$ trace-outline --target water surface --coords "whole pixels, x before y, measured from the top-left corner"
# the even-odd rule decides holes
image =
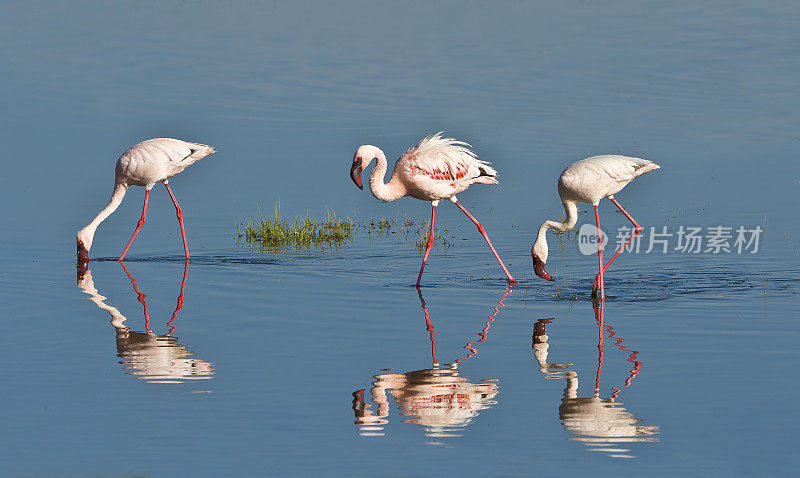
[[[711,2],[413,3],[409,4],[250,2],[217,2],[9,3],[0,7],[4,166],[0,191],[4,224],[0,304],[3,320],[4,429],[0,457],[8,476],[154,476],[287,475],[426,476],[435,474],[689,476],[787,475],[792,469],[794,407],[800,238],[796,211],[800,174],[796,159],[800,105],[798,53],[800,8],[790,2]],[[285,215],[410,218],[418,224],[429,216],[429,205],[410,199],[382,205],[352,185],[346,172],[357,145],[375,143],[394,158],[423,136],[441,130],[467,141],[500,172],[500,187],[474,186],[459,198],[482,222],[519,284],[509,286],[477,231],[456,208],[442,203],[436,223],[447,227],[454,246],[433,250],[420,292],[414,286],[421,253],[398,235],[371,237],[360,231],[353,242],[332,250],[258,252],[236,244],[236,225],[279,201]],[[554,184],[561,169],[575,160],[606,152],[655,159],[663,168],[632,183],[617,198],[645,226],[762,227],[759,253],[625,254],[609,269],[602,327],[588,294],[597,259],[580,254],[574,239],[550,239],[552,284],[533,277],[529,251],[539,224],[562,215]],[[170,182],[183,207],[192,259],[185,267],[174,210],[163,187],[154,188],[147,222],[122,267],[116,261],[141,212],[142,190],[135,187],[95,237],[89,273],[75,279],[74,234],[100,210],[111,193],[115,158],[131,144],[158,135],[210,143],[219,151]],[[605,201],[600,207],[604,229],[613,232],[627,220]],[[589,207],[582,207],[579,224],[594,221]]]

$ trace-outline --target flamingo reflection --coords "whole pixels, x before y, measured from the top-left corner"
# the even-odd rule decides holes
[[[183,345],[178,343],[178,338],[173,335],[176,329],[174,323],[182,307],[188,273],[188,260],[184,265],[183,275],[176,307],[166,325],[169,329],[165,335],[157,335],[151,330],[149,310],[145,294],[141,292],[136,281],[124,264],[120,263],[124,272],[130,281],[143,307],[145,331],[140,332],[132,330],[123,323],[128,319],[116,308],[106,303],[107,298],[100,294],[95,286],[91,271],[87,269],[79,270],[77,284],[99,308],[108,312],[111,317],[111,324],[116,332],[116,343],[117,355],[127,374],[151,383],[181,383],[188,380],[211,379],[214,373],[214,367],[212,363],[192,357],[193,352]]]
[[[478,334],[479,339],[468,343],[463,347],[468,353],[463,357],[443,366],[439,364],[437,357],[435,331],[426,303],[419,288],[417,290],[423,311],[431,345],[432,368],[402,373],[380,373],[375,375],[370,394],[376,408],[365,402],[365,389],[354,392],[353,409],[360,436],[385,436],[384,427],[389,421],[389,394],[400,409],[400,416],[409,417],[402,422],[424,426],[426,436],[433,438],[461,436],[458,431],[471,423],[481,411],[498,402],[492,400],[498,393],[497,380],[486,380],[475,384],[461,374],[458,364],[478,353],[477,344],[486,340],[492,324],[501,308],[505,307],[504,301],[512,292],[510,284],[499,299],[483,328]],[[441,444],[436,441],[428,444]]]
[[[622,389],[628,387],[641,371],[642,363],[637,360],[638,352],[629,349],[623,344],[624,339],[616,335],[612,326],[605,323],[602,302],[595,306],[595,320],[599,327],[598,362],[593,393],[591,397],[578,397],[578,373],[569,369],[572,363],[548,363],[549,345],[546,327],[554,319],[540,319],[534,324],[532,349],[540,367],[539,371],[548,379],[565,379],[565,387],[559,411],[559,417],[567,432],[576,436],[569,439],[585,443],[590,451],[600,451],[616,458],[633,458],[629,449],[618,445],[623,443],[646,442],[654,442],[659,440],[653,436],[659,433],[659,427],[641,425],[642,421],[622,407],[622,403],[616,402]],[[629,353],[627,361],[633,365],[623,385],[613,388],[609,398],[600,398],[600,378],[604,361],[604,335],[614,340],[614,345],[620,350]]]

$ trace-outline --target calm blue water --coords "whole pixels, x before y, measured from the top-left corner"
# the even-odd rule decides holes
[[[800,168],[798,163],[800,7],[792,2],[451,2],[389,3],[191,2],[37,2],[0,5],[0,98],[3,147],[0,311],[4,333],[0,352],[4,433],[0,437],[1,476],[231,476],[328,474],[342,476],[517,475],[713,476],[788,475],[795,470],[797,327]],[[459,198],[482,222],[519,284],[509,287],[478,233],[456,208],[443,203],[436,217],[455,245],[433,250],[420,293],[414,286],[421,253],[399,235],[370,237],[360,230],[353,242],[335,250],[255,252],[236,244],[236,225],[279,201],[284,215],[380,217],[428,219],[429,205],[410,199],[381,205],[347,178],[353,152],[360,143],[377,144],[393,159],[423,136],[441,130],[469,142],[500,171],[500,187],[474,186]],[[529,249],[541,222],[562,215],[555,185],[560,170],[577,159],[607,152],[655,159],[663,168],[636,180],[617,197],[644,227],[762,227],[758,253],[653,253],[625,254],[609,269],[602,330],[588,294],[597,259],[580,253],[575,237],[551,239],[548,269],[557,283],[532,278]],[[184,210],[192,261],[185,269],[174,210],[163,187],[153,189],[147,221],[123,268],[115,261],[139,218],[143,191],[136,187],[95,236],[90,272],[76,282],[74,236],[105,204],[111,191],[115,158],[130,145],[158,135],[209,143],[219,151],[170,182]],[[626,221],[606,200],[600,217],[611,238]],[[578,225],[594,221],[584,205]]]

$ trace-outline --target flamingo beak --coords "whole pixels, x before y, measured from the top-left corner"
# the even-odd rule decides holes
[[[363,418],[365,415],[365,406],[364,389],[362,389],[357,391],[352,394],[354,398],[352,404],[353,409],[356,418]]]
[[[88,269],[89,256],[87,250],[84,245],[82,241],[77,241],[77,265],[79,269]]]
[[[362,163],[360,158],[354,161],[350,172],[350,176],[352,180],[356,185],[359,189],[363,190],[362,177],[361,179],[362,167]]]
[[[546,272],[545,268],[545,264],[538,256],[534,254],[533,257],[533,261],[534,271],[536,275],[543,279],[550,281],[554,281],[554,279]]]

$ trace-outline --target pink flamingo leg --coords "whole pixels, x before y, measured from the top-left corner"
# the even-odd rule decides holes
[[[613,399],[617,399],[622,389],[629,386],[634,378],[641,373],[642,362],[636,360],[639,352],[627,348],[623,343],[624,339],[616,336],[613,328],[610,324],[606,324],[605,327],[609,338],[615,340],[614,345],[618,347],[619,350],[630,353],[627,361],[633,364],[635,366],[629,372],[630,375],[622,386],[612,388],[613,392],[610,397]]]
[[[455,363],[459,363],[477,354],[478,352],[476,344],[486,341],[491,325],[495,320],[496,315],[498,314],[500,309],[506,306],[503,302],[512,292],[511,285],[507,285],[504,294],[498,299],[498,305],[493,307],[493,312],[486,318],[490,319],[485,323],[485,326],[482,331],[478,333],[480,339],[476,341],[472,341],[461,347],[470,351],[466,356],[455,360]]]
[[[145,328],[148,333],[152,333],[150,326],[149,310],[148,305],[145,299],[147,296],[139,290],[138,286],[136,281],[128,270],[123,261],[119,263],[121,265],[126,275],[129,279],[132,285],[134,290],[137,294],[137,300],[143,305],[143,309],[145,320]]]
[[[187,243],[184,224],[183,219],[183,215],[182,210],[179,205],[170,187],[166,182],[164,184],[174,204],[176,210],[176,214],[179,222],[182,236],[185,253],[185,258],[186,260],[190,259]]]
[[[599,328],[598,355],[598,366],[596,374],[596,379],[595,383],[594,396],[598,398],[600,390],[600,378],[604,362],[604,337],[603,332],[604,320],[603,307],[602,303],[595,308],[595,318]]]
[[[599,268],[599,272],[598,274],[599,278],[600,296],[602,302],[605,299],[603,273],[604,272],[603,265],[603,251],[602,232],[600,226],[600,221],[599,217],[598,206],[594,204],[594,209],[595,213],[598,232],[598,248]]]
[[[435,204],[432,204],[432,210],[430,228],[429,234],[423,259],[417,281],[416,286],[419,287],[426,263],[428,259],[431,248],[434,242],[434,230],[436,206]]]
[[[463,207],[459,202],[454,200],[453,202],[458,206],[461,211],[465,213],[471,221],[475,224],[479,231],[483,236],[506,275],[508,279],[508,281],[513,283],[517,282],[509,272],[493,246],[487,234],[486,234],[484,226]]]
[[[125,256],[127,253],[137,235],[142,227],[146,221],[146,215],[150,189],[147,189],[145,193],[144,202],[142,213],[141,217],[133,234],[121,255],[118,259],[118,261],[123,261]]]
[[[604,322],[604,312],[602,304],[595,304],[595,320],[601,331],[599,339],[598,348],[601,351],[599,361],[598,372],[595,391],[599,391],[599,374],[602,369],[602,365],[603,355],[602,351],[603,347],[603,329],[607,332],[608,338],[615,340],[614,344],[619,350],[630,353],[629,358],[626,360],[634,364],[633,369],[629,371],[629,375],[623,386],[611,388],[612,392],[610,398],[617,399],[622,389],[629,386],[634,378],[641,373],[642,362],[636,360],[637,356],[639,352],[628,349],[623,343],[624,339],[615,335],[613,326]]]
[[[627,240],[615,253],[612,257],[603,267],[603,272],[607,271],[610,266],[624,249],[635,239],[635,237],[642,233],[643,229],[639,224],[619,203],[613,196],[609,197],[609,198],[631,222],[634,226],[635,229],[633,234]],[[597,297],[599,273],[595,278],[593,283],[592,294],[593,297]]]
[[[180,288],[180,292],[177,301],[176,307],[169,321],[165,325],[169,327],[169,331],[166,335],[168,336],[175,332],[176,327],[172,325],[179,313],[183,309],[186,281],[187,279],[189,262],[185,260],[184,265],[184,269],[183,276]]]
[[[438,359],[437,361],[436,347],[435,330],[431,320],[429,312],[426,306],[426,304],[422,295],[421,289],[417,286],[417,291],[421,302],[421,306],[424,312],[426,324],[426,330],[429,331],[429,335],[431,346],[432,365],[435,369],[439,366]]]
[[[632,223],[637,231],[641,231],[643,229],[637,221],[625,210],[613,196],[608,197]]]

